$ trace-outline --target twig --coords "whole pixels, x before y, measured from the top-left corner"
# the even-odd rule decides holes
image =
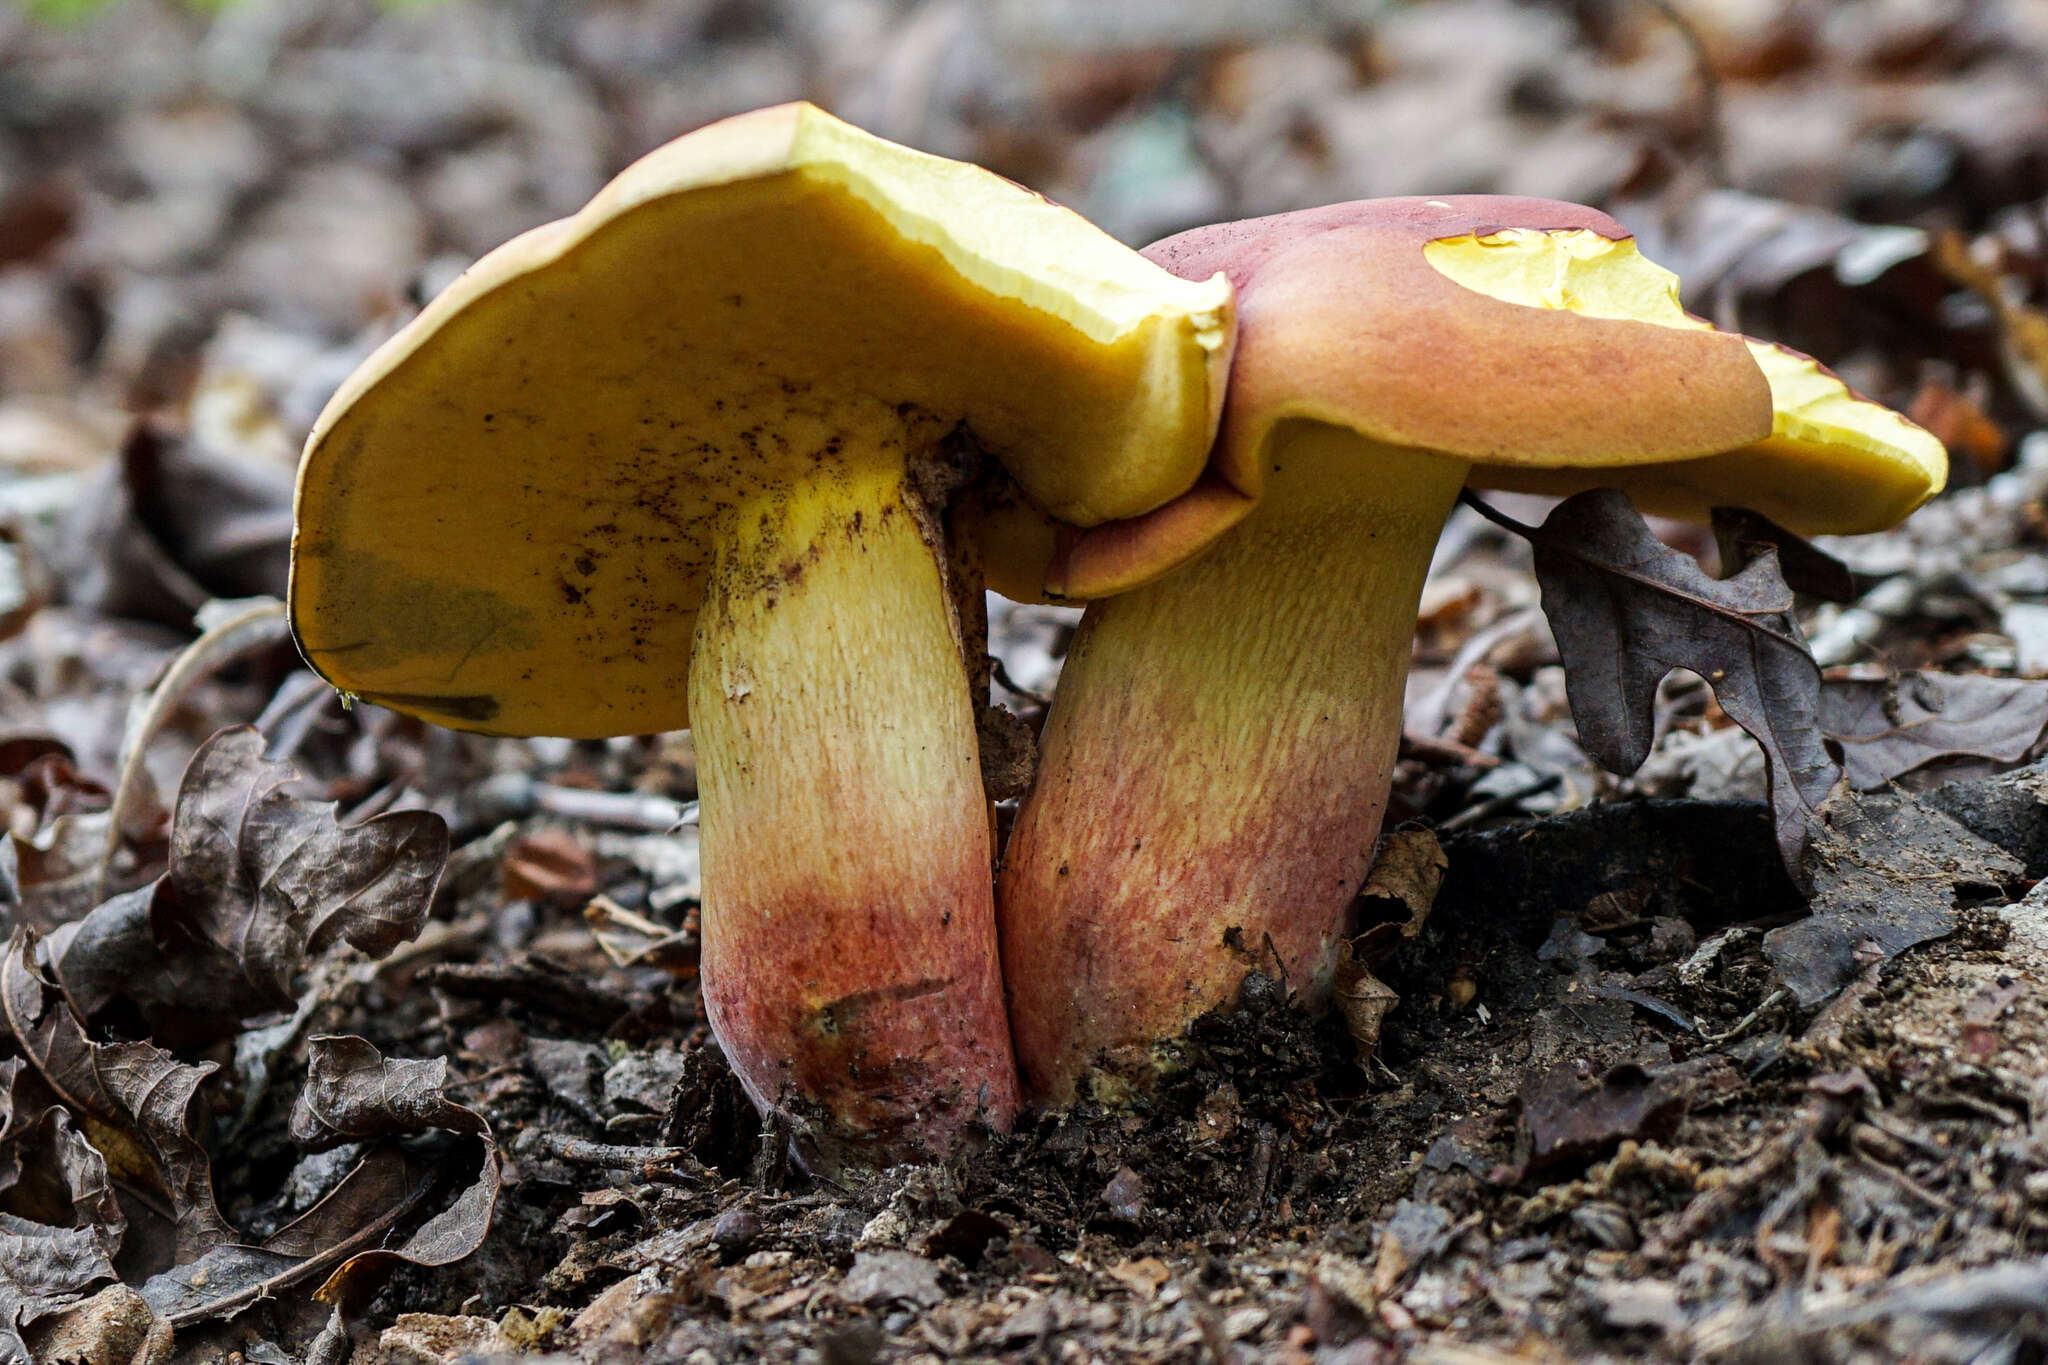
[[[999,657],[989,655],[993,679],[1007,691],[1019,697],[1043,707],[1049,707],[1052,701],[1051,697],[1020,685],[1016,683],[1007,670],[1003,661]]]
[[[1859,1165],[1942,1213],[1955,1213],[1955,1205],[1928,1189],[1903,1172],[1879,1162],[1866,1153],[1859,1151],[1853,1155]]]
[[[1437,828],[1440,833],[1453,833],[1471,826],[1494,815],[1513,809],[1528,797],[1550,790],[1561,783],[1561,775],[1553,773],[1542,777],[1517,790],[1500,795],[1456,813],[1439,824]]]
[[[1541,617],[1540,608],[1532,605],[1513,611],[1472,634],[1459,649],[1445,672],[1445,677],[1416,708],[1411,718],[1416,730],[1424,732],[1441,732],[1451,720],[1447,715],[1452,694],[1503,640],[1526,628]]]
[[[381,1246],[387,1232],[420,1204],[437,1181],[431,1173],[413,1187],[403,1199],[338,1242],[274,1275],[227,1295],[165,1316],[172,1327],[186,1326],[215,1317],[227,1317],[249,1305],[277,1296],[279,1290],[340,1262],[359,1251]]]
[[[474,797],[495,818],[512,818],[538,812],[599,825],[664,834],[697,823],[697,802],[679,802],[652,793],[595,791],[541,782],[524,773],[510,772],[493,775],[478,786]]]
[[[1765,1011],[1785,997],[1786,992],[1781,988],[1774,990],[1747,1015],[1728,1030],[1717,1034],[1700,1033],[1701,1042],[1716,1045],[1732,1040],[1746,1031]]]
[[[1485,753],[1452,739],[1405,732],[1400,740],[1400,756],[1428,762],[1446,763],[1488,769],[1498,767],[1502,760],[1496,756]]]
[[[312,729],[326,706],[341,695],[318,675],[301,671],[288,675],[252,725],[269,739],[265,756],[274,762],[289,762]]]
[[[284,604],[267,596],[236,605],[240,608],[209,628],[173,661],[155,687],[131,712],[124,732],[118,763],[118,773],[105,840],[95,877],[94,899],[105,899],[113,863],[119,850],[123,829],[139,799],[146,770],[145,754],[151,740],[166,719],[201,681],[232,661],[278,644],[290,637]]]
[[[693,1181],[705,1181],[709,1176],[688,1149],[679,1147],[626,1145],[603,1143],[536,1129],[527,1129],[518,1139],[516,1147],[522,1154],[536,1153],[572,1164],[634,1173],[645,1181],[681,1175]]]
[[[1681,1249],[1732,1215],[1754,1196],[1772,1184],[1805,1144],[1829,1135],[1848,1117],[1853,1107],[1850,1096],[1819,1092],[1809,1098],[1792,1124],[1765,1142],[1753,1157],[1730,1171],[1724,1182],[1695,1196],[1670,1227],[1647,1240],[1643,1254],[1652,1261],[1669,1260]]]

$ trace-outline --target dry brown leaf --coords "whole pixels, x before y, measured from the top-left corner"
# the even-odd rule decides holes
[[[0,1007],[14,1044],[62,1104],[75,1113],[90,1140],[104,1155],[116,1181],[167,1196],[176,1225],[179,1260],[191,1259],[235,1237],[214,1201],[209,1157],[194,1127],[206,1119],[196,1088],[217,1068],[211,1063],[186,1066],[149,1042],[98,1043],[91,1040],[57,989],[41,975],[32,957],[37,939],[32,930],[18,929],[0,965]]]
[[[219,732],[196,753],[181,784],[174,816],[169,872],[151,887],[110,900],[51,940],[57,975],[77,1008],[90,1019],[117,1000],[132,1001],[160,1039],[190,1044],[234,1035],[244,1018],[294,1004],[293,982],[311,957],[339,940],[379,957],[419,933],[448,853],[446,823],[429,812],[401,810],[346,828],[336,821],[332,804],[302,801],[285,792],[297,773],[289,766],[264,760],[262,735],[244,727]]]

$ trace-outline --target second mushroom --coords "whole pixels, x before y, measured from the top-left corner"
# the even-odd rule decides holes
[[[1088,606],[1043,732],[1040,768],[1005,855],[997,894],[1015,1043],[1030,1090],[1047,1101],[1069,1100],[1088,1077],[1117,1089],[1147,1082],[1192,1018],[1232,1002],[1250,970],[1276,975],[1311,1009],[1327,1001],[1350,905],[1368,871],[1399,739],[1403,686],[1419,594],[1441,524],[1466,484],[1561,492],[1617,484],[1657,511],[1700,516],[1717,503],[1747,506],[1805,533],[1873,530],[1897,521],[1942,485],[1946,456],[1927,433],[1854,394],[1808,358],[1715,330],[1679,307],[1675,277],[1642,259],[1625,229],[1593,209],[1545,201],[1478,196],[1362,202],[1195,230],[1146,252],[1191,279],[1223,270],[1238,290],[1241,334],[1212,475],[1199,500],[1207,519],[1159,517],[1055,566],[1051,591],[1087,599],[1184,554],[1173,538],[1241,517],[1206,554],[1156,582]]]

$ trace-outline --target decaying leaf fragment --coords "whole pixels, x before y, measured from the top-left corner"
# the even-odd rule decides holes
[[[117,999],[131,1001],[159,1038],[185,1045],[234,1035],[244,1018],[293,1005],[293,981],[313,955],[341,940],[375,957],[418,935],[448,853],[447,826],[432,812],[400,810],[348,828],[336,823],[333,805],[300,800],[284,790],[298,775],[289,765],[266,761],[259,732],[243,727],[219,732],[197,751],[182,781],[174,814],[169,873],[147,888],[112,899],[52,939],[50,950],[66,992],[86,1018],[97,1016]]]
[[[1406,918],[1373,924],[1343,947],[1331,1000],[1340,1013],[1361,1059],[1369,1059],[1377,1050],[1384,1019],[1399,1002],[1399,995],[1374,974],[1374,970],[1401,941],[1418,936],[1449,868],[1446,855],[1433,832],[1419,829],[1394,831],[1386,836],[1360,898],[1369,903],[1378,902],[1391,911],[1405,912]]]
[[[1849,785],[1859,791],[1874,791],[1909,773],[1943,759],[1972,756],[2003,764],[2019,763],[2031,756],[2048,728],[2048,682],[1968,674],[1913,672],[1882,680],[1829,680],[1823,685],[1819,718],[1826,733],[1840,743]]]
[[[477,1250],[489,1228],[501,1183],[500,1159],[489,1127],[478,1113],[445,1097],[446,1060],[392,1060],[358,1036],[328,1036],[312,1039],[308,1083],[294,1108],[290,1129],[295,1142],[317,1153],[355,1140],[368,1143],[362,1158],[344,1179],[308,1212],[258,1246],[224,1246],[152,1279],[141,1291],[156,1313],[177,1325],[230,1315],[289,1286],[321,1278],[318,1298],[352,1308],[398,1263],[437,1267],[460,1260]],[[414,1140],[437,1133],[452,1135],[477,1156],[474,1168],[438,1150],[425,1154],[411,1150]],[[419,1214],[444,1200],[438,1212],[419,1222]]]
[[[293,769],[263,760],[261,736],[245,728],[218,733],[195,754],[177,800],[168,872],[154,883],[110,900],[47,939],[23,924],[0,960],[0,1043],[19,1055],[0,1060],[0,1187],[11,1211],[0,1218],[0,1359],[29,1358],[10,1354],[24,1327],[73,1303],[121,1269],[147,1275],[136,1308],[162,1329],[237,1312],[296,1283],[325,1278],[335,1300],[396,1260],[441,1265],[473,1252],[488,1228],[500,1181],[497,1153],[481,1117],[441,1096],[446,1062],[386,1062],[361,1039],[315,1039],[303,1132],[313,1148],[362,1143],[356,1167],[307,1213],[260,1245],[249,1245],[216,1206],[200,1088],[217,1067],[184,1063],[156,1043],[204,1044],[235,1036],[246,1017],[295,1003],[293,986],[314,955],[339,942],[379,956],[419,932],[447,854],[447,831],[438,816],[406,811],[343,829],[329,806],[286,795]],[[130,1207],[165,1211],[177,1234],[146,1243],[129,1234],[116,1186]],[[117,1023],[150,1027],[154,1041],[101,1042],[85,1021],[101,1010]],[[21,899],[13,857],[0,858],[0,907]],[[447,1133],[476,1160],[458,1160],[433,1133]],[[47,1225],[17,1215],[50,1210]],[[52,1195],[68,1180],[69,1201]]]
[[[1599,1154],[1624,1138],[1663,1137],[1676,1128],[1696,1088],[1725,1063],[1711,1056],[1685,1063],[1647,1068],[1634,1063],[1622,1064],[1589,1081],[1568,1064],[1529,1074],[1519,1093],[1518,1165],[1523,1173]]]
[[[292,1112],[291,1131],[295,1140],[315,1151],[350,1140],[391,1137],[435,1130],[478,1139],[482,1148],[476,1174],[442,1211],[417,1227],[402,1244],[360,1251],[341,1264],[320,1288],[316,1297],[345,1308],[398,1263],[432,1266],[452,1264],[474,1253],[488,1231],[501,1184],[500,1158],[488,1125],[480,1114],[445,1097],[446,1059],[389,1060],[359,1036],[332,1036],[313,1039],[309,1080]]]
[[[1794,591],[1829,602],[1847,603],[1859,596],[1856,575],[1844,562],[1760,514],[1745,508],[1715,507],[1712,516],[1712,525],[1725,576],[1775,549],[1782,578]]]
[[[1781,853],[1796,876],[1815,813],[1842,773],[1825,746],[1819,722],[1821,674],[1792,620],[1793,595],[1779,571],[1775,553],[1761,553],[1729,580],[1713,580],[1693,559],[1658,542],[1622,492],[1600,488],[1566,499],[1538,528],[1519,528],[1534,545],[1536,573],[1565,668],[1572,712],[1585,749],[1610,770],[1626,774],[1642,764],[1652,746],[1656,685],[1673,669],[1692,670],[1710,684],[1725,713],[1760,743],[1768,763],[1771,802]]]
[[[325,1274],[349,1255],[382,1242],[401,1220],[413,1214],[433,1188],[434,1179],[413,1169],[397,1149],[383,1145],[372,1149],[315,1207],[259,1245],[232,1244],[216,1247],[200,1258],[159,1273],[141,1286],[140,1295],[155,1314],[174,1326],[229,1316],[258,1301]]]
[[[97,1043],[90,1038],[55,986],[39,971],[33,956],[37,940],[32,930],[19,929],[0,963],[0,1008],[12,1044],[61,1103],[77,1115],[90,1141],[105,1155],[111,1176],[118,1182],[157,1193],[169,1201],[177,1227],[178,1259],[190,1259],[235,1237],[214,1201],[208,1154],[195,1129],[203,1112],[196,1097],[199,1085],[217,1068],[211,1063],[188,1065],[148,1042]]]
[[[1809,917],[1768,932],[1762,947],[1778,979],[1803,1007],[1812,1007],[1840,990],[1868,963],[1887,960],[1909,946],[1943,936],[1957,925],[1957,891],[1975,887],[1990,890],[2017,884],[2025,871],[2018,859],[1971,833],[1947,816],[1901,792],[1871,796],[1844,792],[1827,801],[1816,823],[1808,870],[1814,889]]]
[[[20,1333],[31,1324],[82,1299],[93,1287],[114,1279],[113,1257],[119,1250],[126,1226],[102,1154],[78,1133],[69,1114],[57,1105],[24,1114],[15,1103],[26,1064],[16,1057],[0,1063],[0,1190],[12,1212],[0,1216],[0,1360],[34,1359]]]

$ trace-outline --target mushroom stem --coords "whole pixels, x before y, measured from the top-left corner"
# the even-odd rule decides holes
[[[1019,816],[998,882],[999,919],[1014,1041],[1031,1096],[1054,1104],[1071,1099],[1082,1076],[1143,1083],[1167,1060],[1155,1051],[1204,1011],[1232,1004],[1248,971],[1275,974],[1311,1009],[1327,1002],[1347,912],[1369,869],[1399,739],[1404,680],[1419,597],[1435,541],[1468,470],[1466,461],[1377,444],[1339,427],[1298,418],[1281,424],[1265,445],[1266,491],[1257,508],[1201,558],[1153,585],[1088,606],[1042,736],[1039,777]]]
[[[1006,1128],[1018,1099],[996,960],[987,809],[980,779],[973,712],[945,582],[899,455],[821,467],[807,484],[742,504],[720,537],[697,632],[688,693],[699,767],[703,880],[702,975],[706,1011],[733,1067],[759,1108],[787,1115],[815,1158],[884,1161],[941,1154],[970,1123]]]

